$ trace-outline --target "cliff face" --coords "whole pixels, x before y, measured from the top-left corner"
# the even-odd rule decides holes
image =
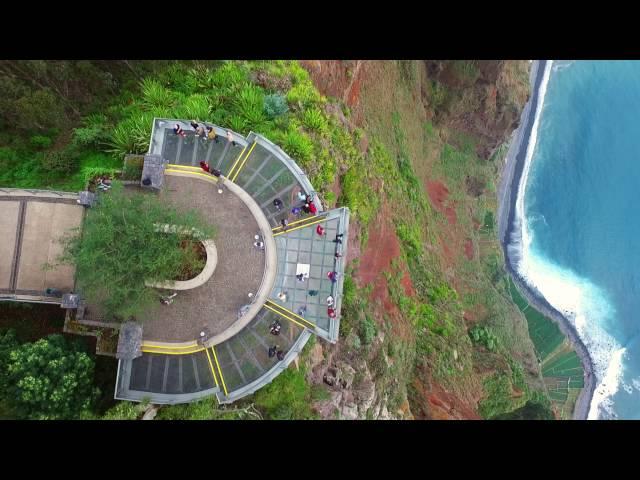
[[[404,401],[395,400],[393,408],[387,409],[386,380],[371,367],[372,352],[365,360],[352,353],[345,338],[335,347],[322,346],[324,360],[315,362],[313,380],[337,383],[329,411],[338,412],[342,418],[409,418],[458,419],[488,416],[497,402],[487,385],[500,384],[506,401],[517,407],[525,389],[542,389],[538,366],[524,319],[500,289],[501,252],[493,231],[492,215],[496,207],[495,190],[500,164],[499,160],[490,160],[516,127],[520,112],[529,95],[528,61],[302,61],[322,95],[338,100],[348,107],[350,113],[342,118],[347,127],[363,129],[362,151],[367,152],[369,140],[379,140],[395,155],[401,155],[394,129],[399,129],[406,140],[406,150],[432,209],[421,222],[430,241],[423,246],[434,266],[433,274],[454,287],[460,302],[443,314],[451,318],[451,336],[436,338],[428,353],[417,353]],[[370,286],[371,315],[380,324],[391,322],[390,333],[409,345],[416,340],[416,328],[389,296],[388,275],[400,275],[407,297],[415,295],[407,264],[403,261],[394,227],[394,210],[405,206],[383,201],[377,220],[366,232],[361,232],[356,220],[350,258],[358,258],[353,278],[360,287]],[[495,334],[500,347],[491,350],[481,343],[470,342],[468,331],[476,326],[486,327]],[[351,370],[366,379],[365,409],[359,399],[363,396],[336,378]],[[358,241],[364,235],[370,242],[361,249]],[[381,355],[386,362],[394,362],[393,355]],[[527,383],[519,380],[521,370]]]

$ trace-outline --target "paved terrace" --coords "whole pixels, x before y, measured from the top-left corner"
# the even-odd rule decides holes
[[[210,212],[214,224],[221,225],[215,241],[222,243],[225,237],[237,239],[228,255],[233,264],[258,274],[252,284],[248,274],[241,288],[253,286],[263,277],[258,273],[257,264],[264,270],[266,256],[275,254],[275,270],[267,292],[254,299],[253,311],[240,319],[227,317],[215,320],[218,330],[229,327],[203,344],[194,340],[170,345],[143,341],[143,355],[133,360],[120,359],[115,398],[138,401],[149,397],[154,403],[183,403],[216,393],[220,403],[229,403],[251,393],[273,380],[299,353],[312,333],[332,342],[337,341],[338,335],[344,271],[343,257],[336,257],[335,252],[345,252],[348,241],[348,209],[342,208],[324,212],[319,199],[314,197],[318,215],[293,215],[292,208],[301,205],[297,192],[315,193],[307,177],[287,154],[262,136],[251,133],[245,138],[233,133],[236,147],[226,142],[226,130],[216,127],[220,143],[196,138],[189,122],[167,119],[155,119],[149,153],[162,156],[167,162],[163,195],[171,195],[174,188],[177,198],[186,206],[199,206]],[[253,235],[257,225],[242,213],[242,209],[224,212],[224,221],[219,221],[215,203],[221,201],[212,177],[195,168],[202,159],[223,171],[228,189],[220,196],[231,197],[229,190],[235,189],[249,195],[263,215],[254,215],[254,219],[267,220],[272,230],[265,233],[266,250],[262,252],[253,249]],[[222,310],[205,295],[193,295],[193,305],[183,307],[190,313],[175,317],[177,324],[189,325],[188,319],[211,324]],[[224,274],[216,269],[211,280],[216,281],[219,288],[240,272],[229,270]],[[229,302],[227,315],[240,305],[247,292],[241,291]],[[326,298],[330,293],[335,299],[336,319],[328,318]],[[270,346],[275,346],[285,354],[282,361],[267,355]],[[188,133],[186,138],[176,136],[171,129],[176,122]],[[276,320],[282,325],[280,335],[270,335],[269,328]],[[231,223],[246,223],[238,227],[234,235],[223,233],[222,228],[230,228]],[[149,329],[161,335],[163,329],[144,323],[145,339]],[[331,270],[339,273],[338,282],[331,282],[327,275]],[[300,282],[296,277],[298,270],[308,272],[308,278]],[[183,185],[172,176],[178,175],[192,182]],[[284,217],[291,223],[285,232],[280,225]],[[338,233],[343,234],[342,245],[332,241]],[[279,210],[272,203],[277,197],[284,203]],[[316,234],[317,225],[325,227],[325,236]],[[201,177],[209,177],[206,182],[197,182]],[[308,295],[313,290],[319,291],[317,295]]]
[[[11,300],[54,303],[60,303],[62,294],[74,290],[75,270],[72,266],[59,266],[51,270],[45,270],[43,265],[56,263],[58,257],[62,252],[62,246],[58,241],[68,232],[81,226],[84,210],[77,202],[78,196],[71,193],[34,190],[8,189],[0,189],[0,270],[0,300]],[[55,293],[45,294],[48,288],[55,289]]]

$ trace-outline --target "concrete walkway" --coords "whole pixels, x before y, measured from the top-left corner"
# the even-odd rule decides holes
[[[45,296],[46,288],[53,288],[63,293],[73,290],[75,281],[75,269],[69,265],[59,266],[53,269],[44,269],[45,264],[55,264],[62,251],[60,240],[64,235],[81,225],[85,209],[77,204],[77,194],[16,189],[0,189],[0,236],[3,240],[0,244],[0,294],[8,298],[29,301],[46,301],[58,304],[61,296]]]

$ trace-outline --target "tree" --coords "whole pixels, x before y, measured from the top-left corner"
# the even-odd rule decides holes
[[[6,368],[5,399],[19,416],[32,419],[63,419],[76,418],[89,409],[100,392],[91,385],[93,381],[94,362],[87,353],[81,350],[77,344],[70,343],[61,335],[56,334],[32,343],[26,343],[15,348],[10,352]]]
[[[317,414],[311,409],[312,397],[311,387],[306,380],[304,372],[300,370],[286,369],[272,382],[258,391],[254,396],[256,407],[264,414],[267,419],[282,420],[291,420],[312,419],[317,418]]]
[[[155,195],[126,192],[119,182],[115,182],[109,193],[100,194],[98,204],[89,211],[83,226],[83,233],[63,239],[64,252],[60,260],[75,265],[79,289],[89,302],[100,306],[112,318],[124,320],[137,315],[159,300],[154,290],[145,286],[145,282],[157,283],[175,278],[177,273],[197,270],[203,266],[194,249],[184,247],[184,241],[193,239],[191,234],[159,232],[159,225],[177,225],[181,232],[198,232],[197,237],[212,238],[214,229],[194,210],[179,211],[165,200]]]

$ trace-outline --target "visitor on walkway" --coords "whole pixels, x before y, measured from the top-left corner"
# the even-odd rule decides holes
[[[176,123],[173,129],[174,133],[183,137],[186,137],[186,134],[179,124]]]
[[[338,258],[341,258],[343,255],[339,252],[336,251],[335,256],[336,260]]]
[[[253,243],[254,247],[255,247],[259,250],[264,250],[264,242],[260,241],[259,241]]]
[[[208,173],[210,173],[210,168],[208,163],[204,161],[200,161],[199,163],[202,170]]]
[[[280,349],[277,353],[277,359],[280,361],[284,360],[285,355],[283,351],[281,350]]]
[[[281,222],[282,230],[285,231],[286,231],[288,227],[288,223],[287,219],[282,219]]]
[[[304,213],[309,214],[310,212],[310,208],[308,203],[305,203],[302,207],[302,211],[303,209]]]
[[[190,124],[194,130],[197,130],[199,126],[199,124],[194,120],[190,122]]]
[[[304,280],[304,276],[301,272],[300,274],[296,275],[297,280],[301,282],[305,281]]]
[[[299,190],[297,194],[299,200],[306,203],[307,197],[307,195],[303,192],[305,191]]]
[[[161,296],[160,299],[161,304],[165,305],[169,305],[173,303],[174,300],[173,299],[177,296],[177,292],[174,292],[174,293],[168,296]]]
[[[306,315],[307,309],[306,305],[299,308],[297,314],[303,317]]]
[[[278,211],[280,211],[282,209],[283,203],[280,199],[277,198],[273,200],[273,204],[277,210]]]
[[[276,336],[280,334],[281,326],[280,322],[276,320],[270,326],[270,332],[271,334]]]
[[[319,291],[317,290],[309,290],[308,295],[311,296],[317,296],[319,293]]]
[[[335,283],[337,281],[338,273],[339,272],[331,271],[327,273],[328,278],[330,279],[332,283]]]
[[[287,298],[287,292],[280,292],[278,295],[278,297],[281,301],[286,302]]]
[[[218,178],[220,177],[222,172],[219,169],[215,168],[210,168],[210,173],[216,177]]]
[[[330,295],[329,295],[326,300],[328,307],[332,307],[334,304],[334,298]]]
[[[219,143],[219,140],[214,128],[210,126],[209,126],[206,128],[207,132],[207,136],[208,140],[213,140],[216,142],[214,143]]]
[[[334,308],[330,307],[328,309],[328,316],[331,318],[336,318],[336,313]]]
[[[325,229],[320,225],[317,225],[316,232],[319,236],[324,236],[326,233]]]
[[[299,216],[301,212],[302,211],[300,207],[294,207],[292,210],[292,214],[296,216]]]
[[[207,137],[206,136],[205,130],[203,126],[198,126],[196,129],[196,135],[205,139],[205,141]]]
[[[317,209],[313,201],[310,201],[308,204],[308,206],[310,213],[314,215],[317,213]]]
[[[278,351],[278,346],[276,345],[272,345],[268,350],[268,354],[269,358],[271,358],[275,356],[277,351]]]
[[[333,242],[337,244],[342,244],[342,240],[343,234],[341,233],[342,234],[337,234]]]
[[[230,142],[234,147],[237,145],[234,139],[233,135],[230,130],[227,130],[227,138],[228,142]]]

